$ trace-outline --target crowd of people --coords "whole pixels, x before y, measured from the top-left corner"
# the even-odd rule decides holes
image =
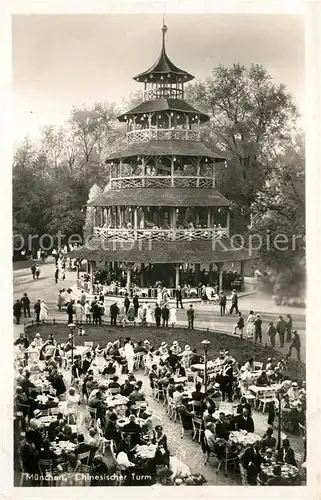
[[[196,484],[199,479],[175,454],[169,445],[162,416],[156,414],[149,404],[150,394],[160,405],[165,405],[168,418],[180,421],[182,438],[190,431],[209,459],[213,454],[220,465],[234,464],[239,469],[243,484],[299,484],[302,470],[286,436],[280,444],[275,441],[273,426],[277,411],[276,401],[280,400],[281,411],[293,424],[292,432],[296,432],[295,425],[305,429],[305,414],[306,394],[305,383],[287,380],[285,376],[287,360],[276,361],[269,359],[264,367],[261,362],[258,371],[253,358],[241,364],[224,348],[217,358],[208,362],[208,375],[204,374],[204,358],[188,345],[180,346],[176,339],[170,346],[164,342],[154,345],[148,340],[133,342],[130,337],[107,343],[104,347],[93,343],[80,345],[69,337],[65,344],[58,344],[51,334],[45,342],[38,333],[30,341],[22,334],[16,342],[15,372],[15,441],[22,473],[28,473],[27,483],[33,485],[40,483],[108,485],[115,484],[138,485],[158,483],[165,484]],[[274,398],[268,401],[267,424],[266,432],[261,436],[256,433],[256,415],[266,388],[274,390]],[[149,380],[149,388],[146,381],[146,374]]]

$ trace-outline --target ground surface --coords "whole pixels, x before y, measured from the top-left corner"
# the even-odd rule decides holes
[[[153,337],[160,342],[164,340],[171,342],[176,338],[183,346],[187,343],[201,352],[200,341],[207,337],[211,342],[210,357],[215,357],[221,347],[229,347],[232,354],[239,360],[253,353],[258,355],[262,360],[271,355],[271,350],[255,346],[251,342],[243,341],[230,335],[203,331],[190,332],[181,328],[164,330],[134,328],[126,329],[114,329],[105,326],[96,328],[86,328],[88,336],[79,338],[79,344],[90,338],[96,342],[103,343],[118,337],[130,335],[133,340]],[[56,298],[59,289],[73,286],[76,279],[76,273],[66,272],[66,279],[64,283],[55,284],[53,279],[54,267],[52,262],[40,267],[42,271],[39,280],[33,281],[30,270],[30,262],[14,263],[14,298],[20,298],[24,292],[27,292],[33,304],[38,298],[44,299],[49,307],[49,320],[55,318],[67,321],[66,313],[57,311]],[[215,464],[204,466],[205,458],[199,445],[192,440],[190,435],[185,435],[182,443],[179,435],[180,431],[180,424],[170,421],[162,404],[153,400],[150,393],[148,377],[139,371],[138,379],[142,380],[148,403],[155,413],[163,418],[163,426],[169,440],[174,441],[180,441],[184,448],[186,453],[185,463],[191,468],[192,472],[198,472],[204,475],[208,481],[206,485],[222,485],[226,486],[240,484],[239,476],[230,472],[226,479],[222,471],[216,476]],[[218,307],[213,305],[201,306],[195,305],[196,312],[195,327],[214,328],[230,333],[235,319],[229,316],[222,318],[218,315]],[[277,308],[269,298],[250,296],[240,299],[240,309],[245,313],[251,308],[262,313],[265,326],[271,316],[274,320],[278,314],[287,313],[283,308]],[[63,325],[48,325],[38,327],[36,331],[40,331],[46,338],[48,330],[56,335],[59,340],[66,340],[68,334],[67,327]],[[255,431],[262,436],[267,426],[267,416],[254,411]],[[305,319],[303,311],[292,309],[295,327],[299,329],[304,342],[304,329]],[[295,451],[302,453],[303,449],[301,439],[297,436],[289,436],[291,444]],[[178,323],[186,326],[186,314],[184,310],[178,312]],[[23,325],[14,325],[14,335],[17,336],[23,329]],[[267,341],[264,336],[263,342]]]

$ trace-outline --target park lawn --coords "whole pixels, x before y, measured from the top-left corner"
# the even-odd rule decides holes
[[[256,344],[247,339],[241,339],[237,336],[232,336],[219,332],[195,330],[191,331],[185,328],[175,328],[137,327],[111,327],[107,325],[98,326],[88,325],[84,325],[86,336],[75,338],[75,345],[83,345],[84,341],[93,341],[95,345],[106,346],[107,342],[114,341],[120,338],[130,337],[134,342],[147,339],[154,345],[159,346],[163,341],[171,345],[174,340],[177,340],[182,348],[187,344],[196,349],[199,354],[203,354],[204,350],[201,341],[205,339],[210,341],[208,352],[209,359],[214,359],[219,356],[219,352],[224,349],[229,349],[231,354],[239,363],[243,364],[251,357],[258,361],[265,362],[271,357],[275,360],[282,359],[282,354],[278,351],[268,346]],[[30,340],[34,337],[35,333],[40,333],[44,340],[51,332],[58,343],[64,343],[67,341],[69,332],[67,325],[59,324],[42,324],[38,325],[29,326],[26,330]],[[288,375],[290,379],[299,381],[304,380],[306,376],[304,364],[291,358],[288,363]]]

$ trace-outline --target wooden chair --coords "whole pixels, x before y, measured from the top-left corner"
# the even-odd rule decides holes
[[[90,426],[93,427],[91,426],[95,427],[97,423],[97,409],[95,408],[88,407],[88,411],[90,416]]]
[[[202,419],[201,418],[193,417],[192,420],[193,430],[193,434],[192,438],[193,440],[197,438],[198,435],[198,441],[200,444],[201,440],[201,436],[204,429],[204,424]]]
[[[263,396],[258,398],[258,411],[262,407],[264,413],[268,404],[275,400],[275,395],[274,391],[265,391],[263,394]]]
[[[256,401],[256,397],[248,390],[242,385],[240,387],[242,397],[244,397],[245,398],[247,403],[253,406],[255,401]]]
[[[53,482],[53,462],[52,460],[40,459],[38,462],[38,464],[40,472],[41,480],[40,485],[42,486],[46,483],[50,486],[52,486]],[[48,476],[48,480],[43,479]]]
[[[158,381],[154,380],[153,383],[154,387],[153,388],[153,398],[157,401],[159,401],[161,399],[165,399],[166,397],[166,395],[164,387]]]
[[[202,401],[191,401],[192,409],[193,413],[197,416],[201,416]]]
[[[177,405],[176,404],[172,398],[168,398],[168,414],[169,418],[175,422],[177,420],[179,413],[177,409]]]
[[[89,450],[88,452],[80,453],[78,454],[78,458],[82,464],[87,465],[88,465],[91,452]]]

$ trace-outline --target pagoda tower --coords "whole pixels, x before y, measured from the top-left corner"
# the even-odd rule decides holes
[[[73,254],[76,258],[87,259],[90,275],[99,267],[106,267],[114,277],[126,276],[126,289],[130,290],[135,275],[136,285],[153,289],[157,282],[174,289],[185,281],[186,273],[193,277],[194,285],[198,285],[200,281],[201,266],[205,266],[207,283],[211,285],[213,280],[213,266],[217,267],[219,289],[223,288],[222,275],[224,262],[244,261],[249,258],[247,250],[230,243],[229,235],[230,202],[215,189],[215,170],[220,166],[224,166],[225,157],[213,152],[200,141],[200,128],[210,117],[196,109],[184,100],[184,85],[195,77],[174,65],[167,55],[165,44],[167,25],[161,27],[162,38],[160,55],[154,64],[147,70],[135,76],[134,80],[144,85],[142,102],[117,118],[126,125],[127,145],[114,153],[106,161],[110,170],[110,187],[90,204],[95,210],[94,235],[91,241]]]

